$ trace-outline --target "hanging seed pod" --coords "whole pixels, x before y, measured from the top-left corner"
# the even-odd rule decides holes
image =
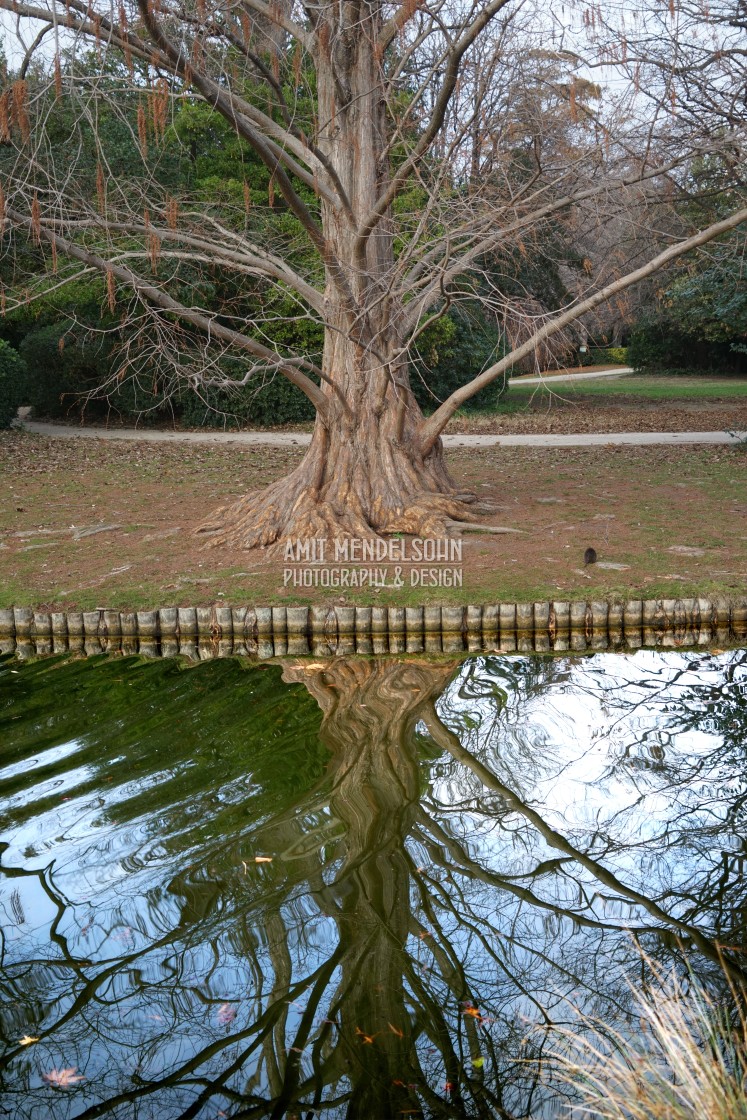
[[[58,101],[62,96],[62,76],[59,55],[56,53],[54,60],[54,79],[55,97]]]
[[[168,82],[164,79],[159,79],[151,96],[151,111],[155,140],[164,140],[168,118],[169,92]]]
[[[166,213],[166,218],[167,224],[172,230],[176,230],[178,219],[178,203],[173,197],[169,197],[167,202]]]
[[[137,129],[139,142],[143,159],[147,159],[148,153],[147,119],[145,109],[143,105],[139,103],[137,113]]]
[[[302,70],[302,49],[301,44],[297,41],[293,56],[292,64],[294,79],[297,86],[299,84]]]
[[[18,125],[24,143],[28,141],[30,134],[30,123],[28,115],[28,90],[26,80],[19,80],[14,83],[12,89],[12,115]]]
[[[575,77],[571,79],[569,87],[569,103],[571,120],[575,123],[578,119],[577,97],[576,90],[576,82]]]
[[[97,164],[96,185],[98,210],[100,214],[104,215],[106,211],[106,191],[104,174],[102,165],[99,161]]]
[[[108,269],[106,275],[107,300],[109,309],[112,314],[114,313],[116,304],[116,287],[114,274],[111,269]]]
[[[5,144],[10,143],[11,137],[11,126],[12,110],[10,94],[7,90],[0,98],[0,142]]]
[[[159,236],[154,232],[150,232],[148,239],[148,254],[152,273],[157,273],[160,256],[161,242]]]
[[[248,48],[250,44],[252,36],[252,22],[249,16],[245,11],[241,11],[239,16],[241,28],[243,45]]]
[[[41,242],[41,232],[40,207],[37,192],[34,192],[31,209],[31,227],[33,240],[39,246]]]

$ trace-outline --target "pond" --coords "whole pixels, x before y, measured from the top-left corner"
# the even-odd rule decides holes
[[[736,976],[746,948],[747,650],[561,657],[483,655],[467,658],[300,658],[260,664],[235,658],[198,663],[123,657],[0,659],[0,890],[3,1096],[0,1113],[17,1118],[230,1118],[549,1117],[563,1115],[567,1090],[552,1079],[553,1028],[585,1029],[579,1015],[598,1016],[624,1035],[636,1021],[630,981],[651,965],[695,971],[718,996],[725,983],[720,954]]]

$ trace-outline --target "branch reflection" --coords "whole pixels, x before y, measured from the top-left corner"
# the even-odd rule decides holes
[[[563,1096],[545,1056],[554,1026],[573,1022],[572,1005],[625,1033],[632,1011],[628,978],[644,972],[636,941],[658,962],[684,969],[686,957],[715,992],[726,991],[721,957],[733,982],[742,985],[747,906],[741,858],[744,824],[747,658],[736,652],[719,659],[679,654],[584,660],[475,658],[460,664],[425,659],[285,661],[284,698],[295,746],[285,746],[267,670],[222,669],[234,704],[254,703],[258,760],[249,774],[251,729],[242,724],[243,752],[171,741],[168,778],[149,754],[139,775],[60,834],[51,821],[23,849],[40,786],[26,773],[15,773],[6,832],[17,836],[3,852],[3,1034],[9,1044],[0,1062],[9,1114],[19,1117],[283,1117],[315,1115],[365,1120],[394,1117],[539,1117],[556,1115]],[[95,735],[88,744],[91,791],[105,790],[106,770]],[[61,1091],[43,1080],[43,1072],[75,1066],[87,1079]],[[197,768],[199,784],[175,797],[179,768]],[[192,669],[190,688],[204,690],[204,669]],[[302,762],[313,738],[319,766]],[[70,780],[79,758],[70,757],[60,781]],[[23,1048],[17,1041],[27,1032],[41,1041]],[[302,697],[314,697],[316,718]]]

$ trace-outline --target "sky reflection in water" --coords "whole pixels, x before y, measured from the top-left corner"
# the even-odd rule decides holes
[[[632,930],[654,959],[682,969],[685,953],[712,987],[722,985],[716,941],[736,971],[747,943],[744,877],[747,714],[747,653],[698,651],[560,658],[485,656],[463,661],[337,659],[265,665],[229,660],[195,665],[127,659],[0,663],[0,760],[3,1092],[0,1115],[39,1120],[102,1116],[127,1118],[328,1116],[334,1118],[554,1116],[562,1106],[549,1063],[539,1078],[537,1059],[555,1046],[549,1024],[574,1022],[574,1006],[625,1029],[631,1001],[626,975],[642,975]],[[64,1089],[49,1084],[43,1074],[73,1067],[86,1078]]]

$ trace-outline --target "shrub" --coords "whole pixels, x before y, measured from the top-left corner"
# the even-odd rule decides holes
[[[294,386],[279,374],[271,381],[260,389],[248,387],[235,391],[210,389],[202,393],[186,390],[181,394],[179,405],[182,423],[192,427],[235,427],[245,425],[268,426],[307,422],[314,419],[315,411],[310,401]]]
[[[477,304],[461,307],[436,322],[423,333],[418,340],[410,377],[413,392],[420,406],[427,412],[431,412],[456,389],[470,380],[502,356],[504,352],[498,328],[488,321],[483,310]],[[510,369],[504,378],[499,378],[465,404],[467,411],[494,408],[506,391],[506,380],[511,374]]]
[[[31,405],[36,415],[56,418],[66,416],[77,407],[78,398],[105,380],[106,374],[100,347],[88,347],[68,336],[68,322],[49,323],[27,333],[19,345],[19,351],[25,362],[27,373],[25,388],[26,403]]]
[[[714,341],[697,337],[678,328],[677,324],[662,316],[639,322],[632,332],[627,351],[627,361],[637,370],[648,372],[683,372],[687,373],[740,372],[747,368],[745,357],[736,351],[729,341]]]
[[[579,366],[585,366],[614,363],[628,364],[628,347],[619,347],[609,346],[607,347],[591,347],[584,353],[579,355]]]
[[[666,980],[654,966],[654,983],[644,992],[633,992],[634,1011],[642,1029],[633,1036],[609,1030],[603,1023],[581,1018],[586,1031],[560,1030],[569,1047],[555,1057],[559,1059],[561,1080],[574,1091],[579,1103],[579,1115],[600,1120],[747,1120],[747,1022],[741,1009],[743,998],[726,983],[731,999],[717,1000],[691,975],[686,983],[673,976]]]
[[[73,331],[68,320],[43,325],[25,335],[18,348],[26,363],[25,402],[31,405],[36,415],[55,418],[85,417],[89,419],[109,418],[112,413],[124,421],[157,422],[172,418],[173,411],[151,376],[127,377],[120,383],[101,388],[110,380],[116,342],[114,335],[91,335],[84,329]]]
[[[16,350],[4,340],[0,340],[0,429],[9,427],[16,415],[19,406],[24,403],[24,392],[25,364]]]

